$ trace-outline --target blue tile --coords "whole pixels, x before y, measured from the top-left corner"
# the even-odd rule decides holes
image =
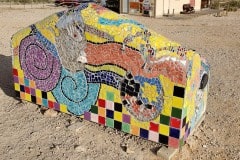
[[[149,136],[148,130],[147,130],[140,128],[140,137],[148,139],[148,134]]]
[[[170,128],[170,136],[175,138],[179,139],[180,134],[180,130],[174,128]]]

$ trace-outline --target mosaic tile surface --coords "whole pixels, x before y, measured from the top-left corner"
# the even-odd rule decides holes
[[[209,66],[206,61],[193,51],[189,50],[149,29],[137,22],[126,18],[95,4],[86,3],[66,11],[54,14],[20,31],[13,35],[11,44],[13,55],[13,72],[14,86],[17,97],[53,109],[78,116],[83,115],[84,119],[110,127],[159,143],[175,148],[182,146],[191,132],[205,112],[208,88]]]

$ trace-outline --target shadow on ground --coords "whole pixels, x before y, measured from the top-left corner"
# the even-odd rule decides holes
[[[12,57],[10,56],[0,55],[0,87],[6,95],[10,96],[11,97],[15,97],[14,87],[13,83],[12,70]]]

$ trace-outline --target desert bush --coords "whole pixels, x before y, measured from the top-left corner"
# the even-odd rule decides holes
[[[220,8],[223,8],[228,11],[237,11],[238,8],[240,8],[240,0],[231,0],[227,2],[220,5]],[[225,1],[214,0],[216,1],[212,1],[210,8],[214,9],[218,9],[219,5],[219,2],[223,2]]]

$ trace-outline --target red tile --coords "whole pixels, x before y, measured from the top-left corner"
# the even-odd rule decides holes
[[[98,118],[98,123],[104,125],[105,125],[105,118],[100,116]]]
[[[54,108],[54,102],[50,101],[48,101],[48,107],[50,108]]]
[[[25,86],[24,89],[26,93],[30,94],[31,92],[30,88]]]
[[[171,117],[170,124],[170,126],[176,128],[180,128],[181,122],[181,120],[180,119]]]
[[[158,124],[151,122],[150,123],[150,130],[153,131],[158,132],[159,128],[159,124]]]
[[[13,75],[18,76],[18,72],[17,69],[13,69]]]
[[[105,108],[105,103],[106,105],[105,100],[102,99],[98,99],[98,106],[101,107]]]

